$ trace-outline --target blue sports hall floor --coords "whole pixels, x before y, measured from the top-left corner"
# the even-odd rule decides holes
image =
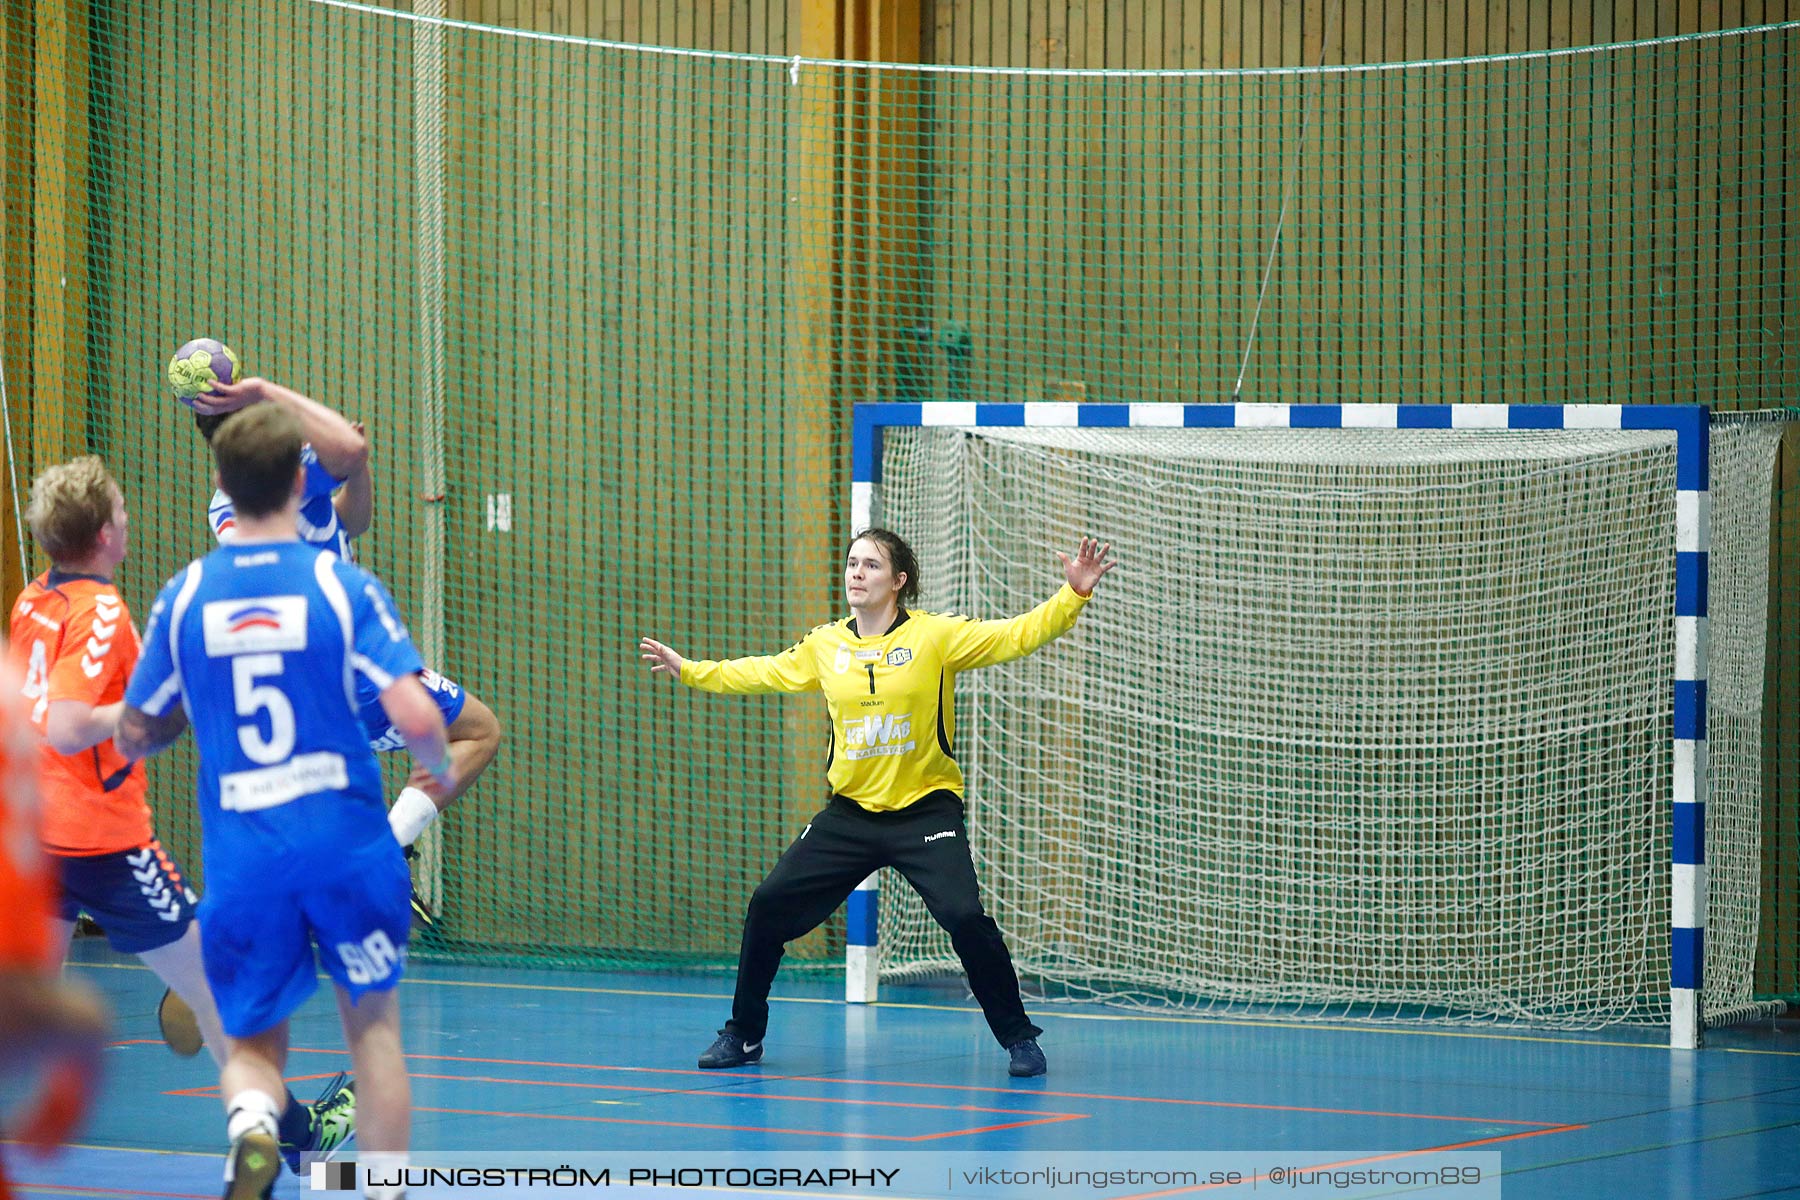
[[[1051,1067],[1046,1078],[1013,1081],[974,1004],[951,983],[885,988],[878,1006],[845,1006],[838,978],[779,978],[765,1060],[731,1073],[698,1071],[694,1062],[728,1012],[727,974],[605,974],[413,965],[402,992],[419,1162],[511,1164],[508,1176],[442,1175],[408,1197],[596,1195],[978,1197],[1242,1195],[1693,1198],[1800,1197],[1800,1022],[1769,1021],[1713,1032],[1701,1052],[1671,1052],[1657,1029],[1584,1033],[1307,1024],[1152,1014],[1072,1004],[1033,1005]],[[103,990],[117,1018],[103,1098],[77,1144],[43,1161],[9,1145],[5,1156],[20,1197],[217,1197],[220,1193],[223,1122],[209,1058],[177,1059],[158,1040],[154,1011],[162,987],[148,971],[93,939],[80,940],[70,970]],[[290,1083],[303,1099],[349,1061],[324,988],[294,1020]],[[523,1172],[589,1163],[612,1164],[609,1187],[552,1187]],[[1486,1165],[1480,1178],[1428,1174],[1448,1153]],[[327,1196],[312,1177],[286,1175],[277,1196]],[[1038,1165],[1042,1174],[996,1178],[982,1164]],[[669,1173],[625,1187],[627,1165]],[[1140,1173],[1070,1173],[1087,1165]]]

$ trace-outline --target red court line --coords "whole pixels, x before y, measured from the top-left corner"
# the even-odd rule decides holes
[[[1482,1116],[1399,1112],[1326,1107],[1091,1093],[1032,1088],[1028,1093],[1012,1088],[920,1082],[771,1074],[760,1073],[734,1076],[729,1078],[762,1082],[809,1082],[839,1086],[848,1085],[898,1089],[903,1088],[958,1091],[1017,1096],[1024,1094],[1070,1099],[1328,1115],[1477,1123],[1529,1127],[1526,1132],[1503,1136],[1488,1141],[1508,1140],[1541,1132],[1565,1132],[1586,1126]],[[589,1063],[407,1053],[407,1060],[413,1060],[595,1071],[724,1078],[715,1071]],[[897,1135],[852,1135],[823,1130],[805,1131],[771,1128],[754,1131],[792,1133],[809,1132],[822,1136],[864,1136],[895,1140],[922,1140],[1018,1127],[1010,1124],[947,1133],[901,1137]],[[748,1130],[752,1127],[608,1118],[564,1117],[569,1119],[698,1128]],[[344,1051],[293,1047],[291,1053],[342,1055]],[[215,1089],[181,1089],[165,1093],[173,1095],[213,1094]],[[1050,1114],[1043,1114],[1053,1121],[1085,1118],[1091,1114]],[[578,1086],[545,1081],[505,1081],[530,1086]],[[699,1095],[729,1094],[706,1091],[689,1093],[683,1089],[665,1089],[667,1093]],[[326,1078],[328,1074],[296,1076],[296,1080]],[[523,1116],[527,1114],[484,1113],[479,1115],[506,1115]],[[866,1101],[870,1104],[889,1103],[904,1106],[899,1102]],[[824,1098],[808,1098],[824,1104]],[[1460,1143],[1461,1147],[1484,1143]],[[1046,1121],[1034,1121],[1021,1124],[1040,1124]],[[454,1112],[462,1110],[420,1110]],[[1424,1150],[1405,1153],[1430,1153]]]
[[[410,1077],[451,1081],[512,1084],[540,1087],[628,1092],[703,1098],[747,1100],[786,1100],[813,1104],[905,1108],[952,1112],[968,1112],[1028,1116],[1055,1116],[1084,1119],[1092,1114],[1083,1113],[1062,1113],[1038,1109],[1014,1109],[969,1105],[951,1105],[853,1098],[839,1098],[780,1094],[760,1091],[671,1088],[631,1085],[510,1079],[497,1077],[434,1074],[413,1071]]]
[[[1463,1115],[1402,1112],[1161,1097],[1090,1093],[1033,1088],[1027,1092],[1015,1087],[787,1075],[783,1074],[725,1075],[717,1071],[461,1056],[415,1054],[408,1052],[407,1060],[435,1061],[693,1076],[721,1079],[803,1082],[876,1087],[966,1091],[1017,1096],[1026,1095],[1088,1100],[1350,1116],[1510,1125],[1550,1129],[1579,1128],[1552,1122]],[[297,1048],[292,1052],[341,1055],[343,1051]]]
[[[942,1111],[1028,1116],[1028,1120],[911,1135],[863,1134],[829,1130],[730,1125],[662,1120],[599,1117],[568,1114],[497,1112],[415,1106],[415,1111],[468,1115],[505,1116],[527,1119],[565,1120],[703,1129],[731,1130],[846,1138],[863,1136],[881,1140],[918,1142],[1090,1118],[1091,1114],[993,1108],[967,1105],[936,1105],[904,1102],[799,1096],[776,1096],[755,1092],[701,1090],[491,1078],[411,1072],[413,1077],[453,1081],[522,1084],[528,1086],[640,1092],[688,1097],[789,1100],[813,1104],[897,1107]],[[164,1095],[210,1099],[216,1097],[216,1087],[168,1089]]]
[[[219,1098],[219,1088],[217,1084],[189,1088],[167,1089],[161,1094],[180,1097],[199,1097]],[[315,1074],[284,1077],[284,1082],[288,1084],[334,1078],[337,1072],[326,1072]]]
[[[1088,1093],[1032,1088],[1029,1095],[1090,1100],[1320,1114],[1396,1118],[1400,1119],[1482,1123],[1555,1128],[1563,1128],[1558,1123],[1459,1115],[1399,1112],[1179,1098]],[[819,1077],[780,1076],[784,1081],[833,1082],[885,1087],[903,1087],[1021,1094],[1017,1089],[999,1088],[986,1085],[964,1085]]]
[[[573,1114],[530,1113],[417,1106],[414,1111],[448,1114],[632,1125],[730,1131],[791,1134],[849,1139],[863,1139],[905,1142],[923,1142],[943,1138],[1084,1119],[1083,1115],[1055,1115],[1042,1119],[1007,1123],[970,1129],[914,1135],[900,1135],[824,1130],[589,1116]]]
[[[87,1196],[113,1196],[158,1198],[156,1200],[214,1200],[211,1195],[149,1191],[140,1188],[122,1189],[101,1187],[90,1185],[64,1185],[45,1183],[36,1183],[14,1179],[11,1183],[14,1189],[19,1192],[36,1191],[51,1195],[80,1197]]]

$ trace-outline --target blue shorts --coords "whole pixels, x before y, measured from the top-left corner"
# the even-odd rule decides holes
[[[389,839],[344,856],[336,875],[290,883],[273,872],[275,887],[211,886],[198,911],[205,969],[227,1035],[251,1037],[285,1021],[315,991],[319,966],[355,1000],[366,992],[392,989],[403,976],[411,918],[409,873],[398,843]]]
[[[405,749],[404,739],[393,727],[379,701],[379,693],[359,675],[359,715],[365,727],[371,750],[380,753]],[[417,676],[440,708],[446,727],[452,724],[461,713],[466,703],[466,693],[456,682],[427,668]]]
[[[90,856],[56,858],[61,886],[59,917],[71,922],[84,912],[103,928],[110,946],[123,953],[137,954],[160,948],[182,938],[192,921],[198,898],[188,885],[181,867],[155,839],[137,849]]]

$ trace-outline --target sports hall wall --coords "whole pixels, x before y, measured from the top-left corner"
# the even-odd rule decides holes
[[[1600,45],[1800,19],[1800,4],[1170,0],[1154,3],[451,1],[451,27],[418,25],[375,5],[282,0],[4,0],[4,375],[20,475],[86,449],[106,455],[132,503],[134,551],[122,583],[141,620],[158,582],[207,545],[205,449],[160,381],[172,347],[201,333],[225,337],[254,371],[291,384],[368,423],[378,469],[377,519],[361,554],[393,587],[430,659],[490,701],[509,727],[502,761],[445,824],[435,848],[443,952],[591,963],[729,962],[749,888],[821,793],[822,716],[813,702],[703,698],[651,687],[632,650],[642,632],[711,657],[775,650],[835,611],[851,402],[891,398],[1195,400],[1290,400],[1691,401],[1764,408],[1800,397],[1800,121],[1796,31],[1593,54],[1343,74],[1209,76],[874,72],[792,58],[1114,71],[1400,63]],[[1770,992],[1800,993],[1800,642],[1791,550],[1776,594],[1763,981]],[[197,861],[186,750],[152,769],[166,839]],[[1792,453],[1784,457],[1777,545],[1795,546],[1800,498]],[[773,57],[724,58],[601,48],[594,39]],[[7,538],[7,584],[42,566]],[[829,964],[840,933],[830,926],[800,953]]]

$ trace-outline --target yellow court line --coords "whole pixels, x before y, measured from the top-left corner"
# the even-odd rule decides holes
[[[197,1157],[222,1158],[224,1154],[224,1149],[201,1151],[149,1147],[105,1145],[67,1142],[58,1144],[57,1153],[68,1150],[88,1150],[138,1154],[150,1154]],[[17,1146],[24,1146],[25,1143],[11,1139],[0,1139],[0,1145]]]
[[[1666,1041],[1621,1041],[1552,1034],[1524,1034],[1462,1029],[1436,1029],[1372,1023],[1361,1024],[1150,1013],[1069,1013],[1041,1008],[1033,1015],[1069,1021],[1156,1023],[1219,1026],[1295,1031],[1313,1031],[1525,1043],[1671,1051]],[[564,992],[568,993],[730,1001],[730,994],[568,985],[429,979],[408,975],[405,981],[409,986]],[[966,1014],[975,1010],[944,1004],[879,1001],[867,1007]],[[1708,1047],[1703,1053],[1788,1057],[1800,1057],[1800,1051],[1741,1047]],[[844,1001],[832,998],[775,996],[770,1003],[844,1006]],[[102,969],[149,970],[140,964],[70,962],[66,966]]]

